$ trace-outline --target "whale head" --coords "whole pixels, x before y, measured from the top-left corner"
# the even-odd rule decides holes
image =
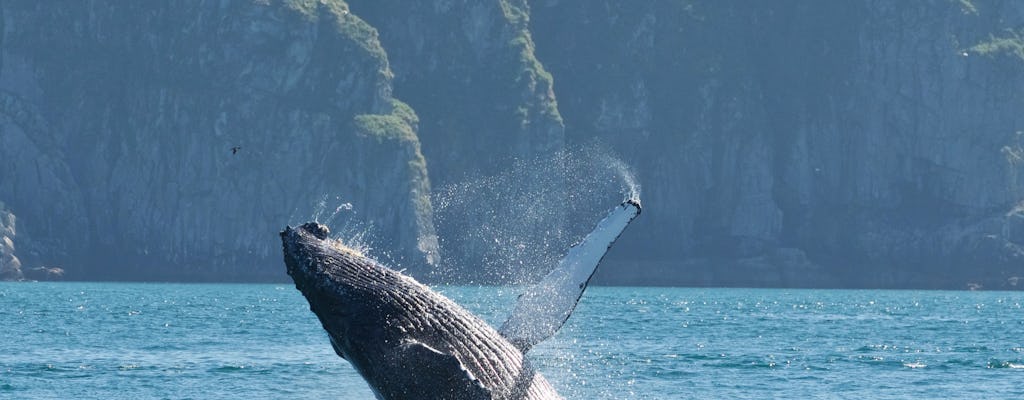
[[[309,222],[295,228],[288,226],[280,233],[288,276],[292,277],[300,289],[318,287],[327,284],[334,286],[346,284],[351,272],[374,270],[380,267],[377,262],[364,256],[362,252],[346,245],[342,240],[331,238],[329,227],[316,222]]]
[[[284,257],[288,275],[292,277],[299,289],[305,294],[304,288],[310,288],[316,286],[329,278],[327,271],[330,266],[322,264],[316,262],[317,249],[328,247],[330,230],[324,225],[312,221],[295,228],[289,226],[280,232],[283,248]]]
[[[347,246],[340,240],[331,238],[329,229],[322,224],[311,222],[294,228],[288,226],[280,233],[287,272],[295,283],[296,287],[309,301],[311,311],[318,316],[331,341],[336,353],[343,358],[353,361],[349,349],[353,347],[353,340],[357,341],[368,332],[352,324],[365,319],[365,315],[377,314],[372,308],[374,300],[373,286],[381,284],[388,274],[387,269],[358,251]]]

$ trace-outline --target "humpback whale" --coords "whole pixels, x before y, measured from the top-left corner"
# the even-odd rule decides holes
[[[627,200],[612,210],[579,244],[575,245],[548,275],[520,296],[512,314],[499,331],[451,300],[408,276],[391,269],[332,238],[326,226],[313,222],[295,228],[287,227],[280,233],[287,271],[321,323],[336,354],[349,362],[368,383],[377,398],[390,400],[423,399],[473,400],[480,399],[561,399],[557,392],[531,364],[525,355],[534,345],[555,334],[571,314],[605,252],[641,209],[638,200]]]

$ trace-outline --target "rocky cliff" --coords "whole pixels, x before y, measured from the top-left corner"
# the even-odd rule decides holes
[[[551,154],[564,148],[564,129],[553,90],[553,79],[536,57],[534,40],[529,29],[530,13],[526,0],[456,1],[447,0],[411,2],[395,0],[350,0],[353,11],[379,30],[382,44],[388,51],[395,78],[395,93],[412,105],[421,118],[420,135],[434,183],[441,186],[464,179],[468,175],[493,175],[507,167],[512,159]]]
[[[533,245],[565,244],[536,238],[561,235],[586,222],[569,219],[579,198],[560,151],[602,141],[632,165],[644,187],[645,214],[612,250],[597,280],[607,283],[712,285],[958,288],[1016,288],[1024,273],[1023,98],[1017,95],[1024,80],[1024,6],[1014,0],[857,1],[853,2],[700,0],[615,1],[611,0],[365,1],[316,0],[195,2],[182,4],[78,2],[54,3],[0,1],[0,195],[19,218],[18,255],[27,265],[63,265],[71,276],[245,279],[276,276],[280,269],[272,234],[285,222],[298,222],[326,209],[368,223],[373,245],[422,275],[437,258],[439,236],[455,278],[499,280],[502,270],[536,260]],[[457,210],[430,203],[431,185],[457,195],[490,189],[490,199]],[[522,171],[475,187],[466,177]]]
[[[553,79],[535,55],[535,43],[529,28],[530,10],[526,0],[440,0],[436,1],[350,0],[353,11],[378,29],[383,46],[387,49],[395,77],[395,94],[410,104],[421,117],[420,132],[425,157],[429,160],[431,181],[442,191],[480,176],[494,176],[514,167],[517,160],[550,159],[565,148],[564,128],[553,90]],[[443,279],[503,282],[515,267],[506,253],[509,247],[528,246],[534,249],[552,242],[542,238],[560,235],[565,212],[549,212],[552,204],[565,204],[564,175],[559,165],[537,165],[509,183],[516,188],[502,193],[502,197],[480,196],[455,200],[463,203],[457,209],[439,209],[438,228],[446,258],[445,269],[455,275]]]
[[[5,209],[4,203],[0,201],[0,281],[15,280],[19,280],[23,278],[23,274],[20,261],[15,254],[14,239],[16,235],[16,217]]]
[[[286,223],[299,223],[326,209],[350,202],[352,211],[371,224],[367,233],[373,246],[390,250],[397,264],[424,267],[437,256],[425,162],[419,148],[416,114],[392,95],[392,72],[374,29],[350,13],[344,1],[266,1],[234,0],[176,3],[64,2],[0,1],[3,25],[0,88],[0,196],[19,217],[19,253],[27,265],[62,264],[73,279],[265,280],[283,277],[276,233]]]
[[[1020,200],[1020,131],[1024,122],[1024,99],[1018,96],[1024,69],[1007,30],[1024,23],[1024,6],[1014,1],[840,2],[782,1],[752,3],[741,1],[666,1],[644,2],[548,0],[535,2],[532,25],[539,59],[552,71],[569,143],[603,136],[635,163],[645,187],[645,216],[611,257],[636,266],[647,279],[657,276],[682,284],[703,285],[894,287],[1011,288],[1024,273],[1015,206]],[[606,278],[637,279],[637,273],[605,268]]]

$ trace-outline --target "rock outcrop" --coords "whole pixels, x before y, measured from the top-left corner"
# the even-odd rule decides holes
[[[8,211],[4,209],[4,203],[0,201],[0,281],[5,281],[20,280],[24,277],[21,268],[21,262],[15,254],[14,239],[16,235],[16,217]]]
[[[59,267],[37,267],[24,270],[24,278],[28,280],[37,281],[59,281],[64,279],[65,271]]]
[[[1,2],[0,119],[0,195],[19,216],[20,229],[30,240],[19,242],[19,253],[29,265],[63,265],[71,279],[284,280],[275,233],[290,221],[303,221],[320,212],[349,202],[361,220],[372,223],[367,236],[374,247],[390,250],[395,263],[424,268],[438,255],[433,228],[426,165],[419,146],[416,114],[392,95],[392,72],[374,29],[348,11],[346,2],[293,0],[168,3],[70,2],[59,5],[16,0]]]

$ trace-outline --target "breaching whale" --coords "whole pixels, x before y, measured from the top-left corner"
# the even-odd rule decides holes
[[[350,362],[366,381],[379,399],[440,399],[463,400],[490,399],[561,399],[553,387],[531,365],[525,354],[530,348],[554,334],[571,314],[603,256],[622,231],[641,211],[639,201],[629,200],[614,208],[579,244],[572,247],[568,253],[544,279],[521,295],[512,314],[499,331],[449,299],[410,277],[387,267],[330,237],[326,226],[313,222],[295,228],[287,227],[280,233],[287,271],[320,321],[336,354]]]

